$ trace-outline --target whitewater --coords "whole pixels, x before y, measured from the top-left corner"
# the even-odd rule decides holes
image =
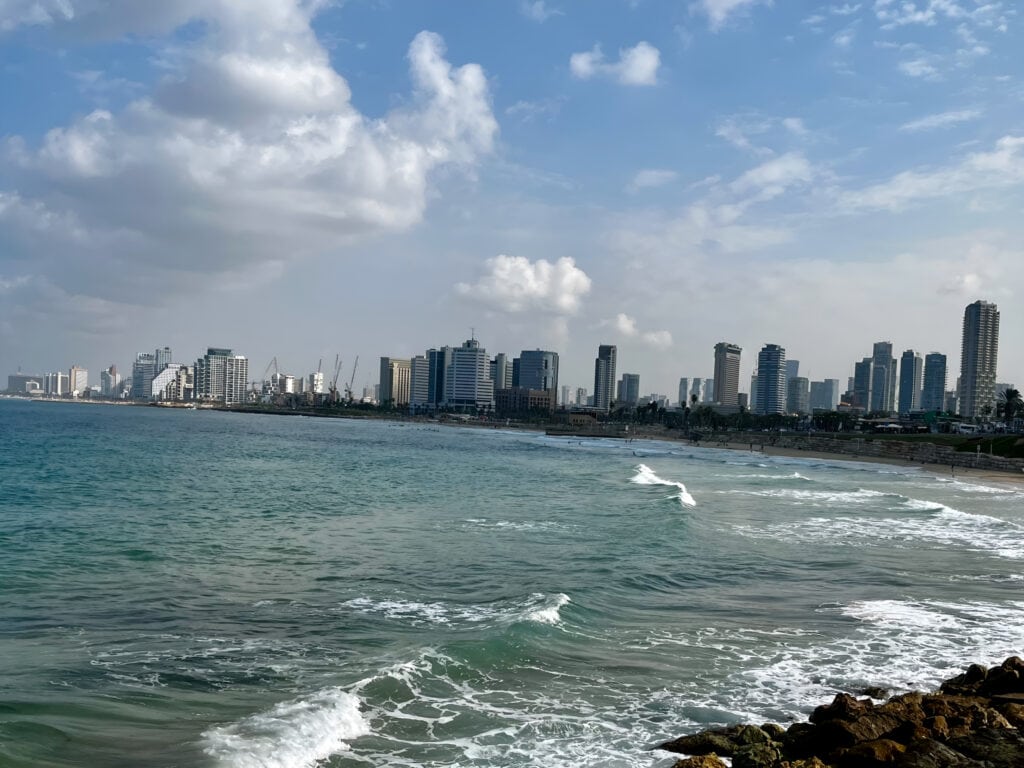
[[[700,728],[743,721],[788,723],[839,691],[928,689],[971,660],[989,664],[1023,651],[1024,494],[1019,486],[940,478],[910,467],[782,458],[663,442],[566,439],[525,432],[132,408],[74,407],[6,401],[0,409],[0,588],[0,765],[21,768],[145,765],[160,768],[354,768],[358,766],[606,766],[652,768],[672,765],[673,757],[649,748],[658,741]]]

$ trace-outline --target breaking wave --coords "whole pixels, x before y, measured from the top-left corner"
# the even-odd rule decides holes
[[[641,485],[658,485],[678,488],[678,492],[673,497],[678,499],[681,505],[691,507],[696,507],[696,501],[686,488],[682,482],[666,480],[658,476],[651,468],[644,464],[639,464],[636,468],[636,474],[632,477],[630,482]]]

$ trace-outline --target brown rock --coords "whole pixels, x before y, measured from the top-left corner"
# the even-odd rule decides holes
[[[905,752],[892,764],[892,768],[991,768],[960,753],[943,744],[933,740],[926,740],[910,745]]]
[[[801,759],[790,761],[782,761],[780,768],[832,768],[816,757],[812,757],[807,759]]]
[[[737,749],[732,760],[733,768],[776,768],[781,763],[782,755],[779,743],[757,743],[743,746]]]
[[[988,728],[976,731],[968,735],[950,740],[948,746],[966,756],[976,760],[986,762],[998,768],[1024,768],[1024,735],[1013,729]]]
[[[680,760],[673,764],[672,768],[726,768],[726,764],[713,753],[712,754],[691,757]]]
[[[889,766],[901,755],[906,751],[906,746],[890,739],[879,739],[860,743],[842,751],[837,756],[837,764],[842,768],[875,768],[879,766]]]
[[[1024,730],[1024,704],[1012,703],[998,705],[997,709],[1013,727]]]
[[[774,723],[767,723],[760,726],[761,730],[769,736],[771,740],[776,741],[780,740],[782,736],[787,732],[781,725]]]
[[[661,744],[656,748],[672,752],[693,755],[703,755],[714,754],[728,757],[732,756],[737,746],[734,740],[735,735],[741,727],[730,727],[732,728],[710,730],[686,736]]]
[[[809,719],[811,723],[818,724],[837,719],[849,720],[858,717],[874,706],[870,699],[859,700],[847,694],[840,693],[836,695],[831,704],[818,706],[813,712]]]

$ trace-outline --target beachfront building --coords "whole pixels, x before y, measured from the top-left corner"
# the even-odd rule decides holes
[[[943,411],[947,376],[947,360],[945,355],[933,351],[924,357],[923,380],[920,408],[927,412],[936,412]]]
[[[132,399],[150,399],[152,381],[156,374],[156,356],[152,353],[143,352],[137,354],[132,370]]]
[[[595,363],[593,407],[599,411],[608,412],[613,397],[616,379],[616,364],[617,348],[613,345],[600,345]]]
[[[624,373],[619,381],[616,400],[621,405],[636,407],[640,400],[640,379],[639,374]]]
[[[444,403],[445,391],[445,376],[452,359],[453,348],[446,346],[439,349],[429,349],[426,353],[428,364],[428,404],[434,409],[441,407]]]
[[[758,374],[755,369],[751,377],[751,385],[749,399],[749,410],[752,412],[756,412],[757,404]]]
[[[69,369],[69,383],[70,393],[72,397],[79,397],[86,393],[88,389],[88,371],[81,367],[74,365]]]
[[[404,407],[409,405],[410,399],[411,360],[388,357],[380,357],[379,402],[383,407]]]
[[[870,410],[874,412],[890,413],[894,410],[896,381],[896,360],[892,355],[892,342],[885,341],[875,343],[873,347]]]
[[[491,379],[494,384],[495,390],[510,388],[515,384],[513,376],[514,361],[509,361],[506,353],[498,353],[491,362]]]
[[[195,362],[193,377],[193,389],[195,399],[210,402],[216,402],[231,405],[243,404],[247,397],[246,391],[248,379],[248,359],[240,355],[235,355],[231,349],[223,348],[208,348],[207,353]],[[147,398],[152,397],[151,378],[147,387]]]
[[[806,377],[794,377],[787,380],[787,394],[786,411],[792,414],[806,414],[810,413],[809,381]]]
[[[716,402],[724,406],[736,406],[738,402],[738,392],[741,349],[738,345],[726,342],[720,342],[715,345],[714,366],[714,397]]]
[[[535,390],[549,390],[556,393],[558,386],[559,356],[557,352],[542,350],[523,350],[517,359],[518,365],[518,378],[513,382],[513,386]]]
[[[967,418],[994,415],[996,402],[996,374],[1000,315],[995,304],[979,300],[967,306],[964,313],[962,337],[961,372],[958,390],[959,410],[960,415]]]
[[[410,385],[409,406],[412,413],[432,410],[430,398],[430,376],[429,361],[425,354],[410,358]]]
[[[922,386],[923,364],[921,356],[912,349],[904,350],[901,357],[900,366],[899,398],[898,411],[901,416],[921,409],[920,400]]]
[[[872,397],[873,365],[873,359],[869,357],[855,364],[852,390],[853,394],[853,406],[866,410],[870,409]]]
[[[785,349],[778,344],[766,344],[758,354],[758,375],[756,405],[756,412],[763,415],[782,414],[786,411],[785,397],[786,393],[786,366]]]
[[[485,349],[474,338],[466,341],[459,347],[451,350],[450,361],[444,375],[445,406],[458,410],[488,410],[492,407],[494,395],[493,383],[490,377],[490,360]]]
[[[112,365],[108,368],[100,373],[100,392],[102,396],[111,398],[119,396],[119,392],[121,383],[121,378],[118,373],[116,365]]]

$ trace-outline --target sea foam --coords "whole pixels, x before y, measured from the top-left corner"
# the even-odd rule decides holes
[[[349,749],[348,742],[370,732],[369,724],[360,711],[360,701],[358,697],[339,688],[327,688],[306,697],[278,704],[268,711],[255,714],[235,723],[210,729],[204,732],[205,752],[224,768],[311,768],[332,755]]]
[[[686,488],[682,482],[666,480],[658,476],[651,468],[644,464],[639,464],[636,468],[636,474],[631,478],[631,482],[640,485],[658,485],[678,488],[678,492],[675,496],[683,506],[696,507],[696,501]]]

